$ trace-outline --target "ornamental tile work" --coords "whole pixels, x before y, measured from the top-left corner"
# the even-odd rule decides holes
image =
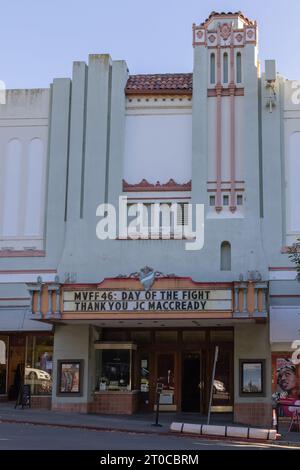
[[[180,73],[176,74],[132,75],[130,75],[126,86],[126,94],[139,94],[148,93],[153,94],[153,93],[190,94],[192,93],[193,85],[193,77],[192,73]]]

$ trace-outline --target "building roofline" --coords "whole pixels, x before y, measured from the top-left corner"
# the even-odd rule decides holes
[[[238,17],[247,25],[251,26],[255,26],[257,21],[253,21],[246,17],[241,11],[233,12],[220,12],[212,11],[206,20],[198,26],[202,26],[206,27],[214,20],[220,18],[218,19],[229,18],[234,18]],[[193,26],[196,27],[195,23]]]

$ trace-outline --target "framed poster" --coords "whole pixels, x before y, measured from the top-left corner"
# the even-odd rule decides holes
[[[280,403],[279,416],[291,417],[295,410],[294,404],[300,411],[300,364],[293,357],[293,352],[277,352],[272,354],[272,397],[275,403]]]
[[[57,365],[57,395],[64,396],[81,396],[82,394],[83,367],[84,362],[83,360],[58,360]]]
[[[265,366],[265,360],[240,360],[240,395],[246,396],[264,396],[265,392],[264,388]]]

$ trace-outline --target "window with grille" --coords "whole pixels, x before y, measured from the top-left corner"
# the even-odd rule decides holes
[[[127,219],[128,227],[132,228],[132,225],[138,216],[137,211],[141,211],[142,216],[139,213],[139,219],[143,224],[143,228],[139,227],[138,231],[150,234],[151,232],[161,235],[163,231],[167,231],[170,227],[170,235],[174,234],[176,227],[183,227],[189,225],[189,204],[187,203],[179,202],[175,208],[175,213],[171,202],[162,202],[160,203],[131,203],[127,205]]]
[[[177,206],[177,224],[183,226],[188,225],[189,222],[188,217],[188,204],[186,203],[178,203]]]

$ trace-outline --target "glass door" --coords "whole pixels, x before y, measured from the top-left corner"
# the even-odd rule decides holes
[[[201,388],[202,384],[201,377],[201,359],[200,352],[184,352],[182,359],[182,378],[181,401],[181,408],[183,412],[200,412],[201,402]]]

